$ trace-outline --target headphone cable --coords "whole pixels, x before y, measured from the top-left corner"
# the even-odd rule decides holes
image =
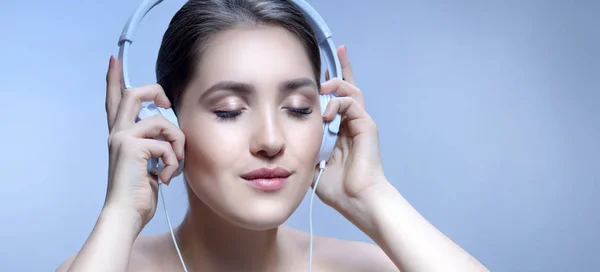
[[[167,210],[166,203],[164,199],[163,191],[160,187],[164,184],[160,181],[160,176],[159,178],[159,190],[161,197],[163,205],[164,211],[168,225],[172,239],[174,243],[177,252],[180,260],[183,267],[184,272],[188,272],[185,264],[181,253],[176,240],[170,220]]]
[[[320,179],[325,167],[326,163],[324,160],[319,163],[319,172],[314,186],[312,192],[309,205],[309,230],[310,234],[309,255],[309,272],[312,272],[313,252],[313,220],[312,218],[313,202],[317,187],[319,183]],[[173,242],[183,268],[184,272],[187,272],[187,269],[181,253],[177,243],[167,210],[166,203],[164,197],[162,187],[163,183],[161,182],[159,177],[159,190],[167,222]]]
[[[309,272],[312,272],[313,252],[313,223],[312,214],[313,206],[313,202],[317,187],[319,183],[321,176],[326,165],[326,161],[320,161],[319,164],[319,173],[316,180],[310,200],[309,207],[309,229],[310,235],[309,256]]]

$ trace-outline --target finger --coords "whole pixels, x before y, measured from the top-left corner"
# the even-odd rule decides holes
[[[141,108],[141,102],[153,101],[157,106],[165,108],[170,108],[171,104],[168,99],[161,86],[157,84],[153,84],[151,85],[145,85],[138,88],[128,89],[123,92],[122,97],[117,114],[114,127],[120,131],[129,127],[132,126]]]
[[[326,82],[321,85],[321,94],[335,93],[336,96],[341,97],[352,97],[358,102],[361,107],[366,108],[366,107],[362,93],[360,89],[348,82],[338,78],[334,78]]]
[[[345,117],[345,123],[347,120],[349,136],[353,137],[374,127],[374,122],[364,109],[351,97],[336,97],[329,102],[324,114],[323,117],[325,121],[331,121],[338,113]],[[369,124],[366,126],[363,124]]]
[[[156,115],[146,118],[134,125],[130,130],[131,135],[137,138],[155,138],[162,137],[162,139],[170,143],[175,153],[178,160],[182,160],[184,157],[185,137],[183,133],[176,125],[172,123],[160,114],[156,114]]]
[[[347,117],[349,119],[354,119],[365,118],[369,117],[365,110],[351,97],[336,97],[329,102],[323,115],[325,121],[329,121],[333,120],[334,116],[339,113],[340,114]]]
[[[344,44],[344,46],[339,47],[337,51],[342,71],[342,75],[343,79],[353,85],[355,84],[354,76],[347,52],[347,48]]]
[[[114,56],[110,56],[109,66],[106,77],[106,98],[105,107],[107,115],[107,120],[109,131],[112,130],[119,105],[121,98],[121,66],[118,60]]]
[[[139,139],[144,147],[147,157],[146,159],[155,158],[161,158],[165,166],[162,170],[160,174],[160,178],[163,183],[168,185],[171,179],[178,168],[179,164],[174,151],[171,146],[168,142],[158,140],[150,139]]]

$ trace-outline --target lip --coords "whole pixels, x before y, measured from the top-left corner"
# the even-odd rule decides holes
[[[283,168],[278,167],[272,169],[266,168],[262,168],[254,170],[243,175],[241,177],[248,182],[249,185],[256,189],[263,191],[275,191],[281,189],[284,185],[291,173]]]
[[[291,174],[290,172],[285,169],[278,167],[276,168],[271,168],[273,169],[266,168],[262,168],[254,170],[243,175],[241,177],[246,180],[267,179],[284,179],[290,176]]]

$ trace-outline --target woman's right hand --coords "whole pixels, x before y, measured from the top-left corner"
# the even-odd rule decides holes
[[[155,115],[135,123],[143,101],[154,101],[156,105],[165,108],[170,108],[171,104],[160,85],[149,85],[122,91],[121,83],[122,79],[121,66],[118,60],[111,56],[109,68],[107,73],[106,108],[109,133],[108,141],[109,153],[109,173],[105,204],[93,230],[80,251],[63,262],[56,271],[123,271],[135,270],[146,271],[145,262],[132,262],[131,258],[139,255],[132,255],[133,244],[140,232],[153,216],[157,206],[158,177],[148,173],[147,165],[150,158],[162,158],[166,166],[160,174],[160,180],[167,185],[178,167],[178,160],[183,159],[184,145],[184,135],[177,127],[160,114]],[[163,136],[166,141],[153,139]]]
[[[161,86],[157,84],[122,90],[122,82],[121,64],[115,57],[111,57],[109,68],[107,75],[106,104],[107,119],[109,131],[108,143],[109,153],[109,170],[107,192],[104,209],[117,210],[119,214],[131,216],[133,220],[127,222],[136,222],[136,226],[131,226],[140,231],[154,215],[157,203],[158,183],[158,177],[147,172],[147,167],[149,158],[161,158],[166,165],[159,177],[163,183],[168,184],[178,167],[178,161],[183,159],[185,138],[181,130],[160,114],[147,118],[135,123],[136,118],[141,108],[141,102],[152,101],[158,106],[165,108],[170,108],[171,104]],[[165,140],[155,140],[161,135]]]

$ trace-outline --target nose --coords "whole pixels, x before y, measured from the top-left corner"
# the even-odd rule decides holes
[[[273,114],[264,114],[254,119],[253,130],[253,135],[250,148],[253,155],[271,159],[282,154],[285,149],[285,137],[282,130],[278,124],[277,119]]]

